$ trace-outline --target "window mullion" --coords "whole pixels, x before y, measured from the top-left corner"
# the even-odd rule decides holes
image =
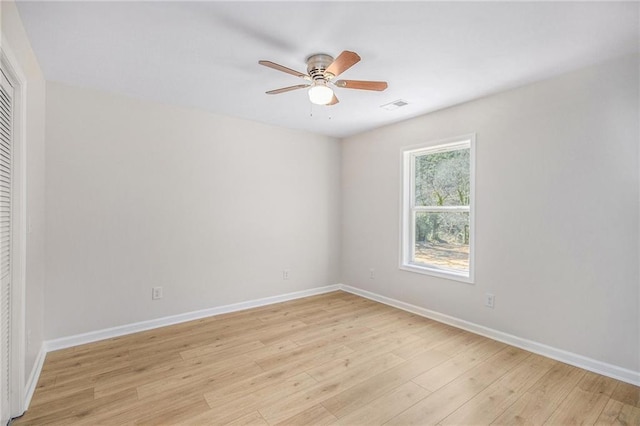
[[[414,211],[431,212],[437,213],[438,212],[470,212],[470,206],[413,206]]]

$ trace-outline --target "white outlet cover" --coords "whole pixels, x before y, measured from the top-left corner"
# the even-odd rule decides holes
[[[486,293],[485,296],[485,306],[490,308],[494,308],[495,300],[495,295],[488,293]]]
[[[152,288],[152,300],[155,300],[162,299],[163,295],[163,288],[161,287],[156,287]]]

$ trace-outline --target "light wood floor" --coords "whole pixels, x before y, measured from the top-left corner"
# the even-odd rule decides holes
[[[640,425],[640,392],[639,388],[343,292],[337,292],[205,319],[49,353],[28,412],[14,424],[114,424],[162,424],[305,425],[318,424],[373,425],[438,424],[442,425],[483,424],[604,424]]]

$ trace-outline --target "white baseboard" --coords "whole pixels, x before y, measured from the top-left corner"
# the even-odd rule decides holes
[[[571,365],[606,376],[635,385],[640,386],[640,372],[631,370],[546,345],[486,327],[464,320],[400,301],[355,287],[341,284],[340,289],[347,292],[409,312],[480,335],[544,356]]]
[[[46,345],[43,341],[28,379],[25,385],[25,393],[23,403],[23,408],[26,412],[29,406],[34,393],[36,389],[37,385],[44,363],[47,351],[46,349]]]
[[[134,333],[217,315],[273,304],[334,291],[340,290],[341,286],[337,284],[295,292],[216,307],[150,320],[95,331],[61,338],[50,340],[45,343],[46,352],[62,349]]]

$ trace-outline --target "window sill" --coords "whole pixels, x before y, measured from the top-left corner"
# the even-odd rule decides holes
[[[414,264],[400,264],[399,269],[410,272],[426,275],[462,282],[469,284],[473,284],[475,282],[471,276],[461,273],[456,273],[456,272],[416,265]]]

